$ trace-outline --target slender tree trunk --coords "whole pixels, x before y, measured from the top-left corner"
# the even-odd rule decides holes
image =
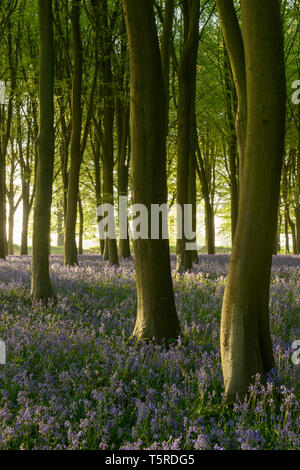
[[[195,207],[195,193],[190,186],[195,184],[196,169],[195,165],[196,141],[196,118],[195,111],[196,89],[196,68],[199,37],[200,0],[185,0],[183,7],[186,34],[184,40],[184,44],[180,59],[178,70],[179,97],[178,106],[178,144],[177,153],[178,157],[177,162],[177,204],[181,207],[182,215],[182,228],[185,224],[184,209],[185,204],[191,204]],[[176,248],[177,260],[177,272],[183,272],[191,268],[195,255],[192,250],[186,250],[186,244],[196,240],[186,239],[183,228],[183,236],[177,240]]]
[[[22,193],[22,224],[21,241],[21,245],[20,254],[23,255],[28,255],[28,228],[30,211],[29,192],[29,188],[25,187],[27,188],[23,188]]]
[[[1,139],[0,160],[0,258],[5,259],[6,253],[6,182],[5,180],[6,150],[4,154],[3,143],[3,134]],[[1,109],[2,105],[0,105],[0,122],[2,125],[3,116],[5,110]]]
[[[169,102],[170,74],[170,53],[172,37],[172,31],[174,15],[174,0],[166,0],[165,5],[165,11],[164,18],[162,35],[161,40],[161,55],[162,67],[165,87],[165,91],[166,101],[165,99],[166,107],[166,135],[168,134],[169,112]]]
[[[112,45],[111,31],[109,31],[108,20],[108,9],[107,0],[103,0],[101,14],[102,38],[101,36],[102,53],[104,58],[102,62],[103,85],[104,107],[104,116],[103,121],[104,125],[103,166],[103,203],[114,204],[114,191],[113,180],[114,158],[114,150],[113,135],[115,111],[114,106],[113,81],[112,65],[111,63],[113,50]],[[111,265],[119,265],[118,254],[116,237],[112,238],[107,237],[105,245],[108,254],[104,253],[104,260],[107,256]]]
[[[153,3],[148,0],[123,0],[123,4],[129,41],[131,78],[131,96],[130,125],[132,168],[132,194],[134,203],[144,204],[148,210],[149,235],[151,233],[151,204],[167,204],[166,157],[166,135],[165,126],[166,118],[165,91],[159,46],[153,8]],[[176,312],[170,266],[169,240],[162,237],[162,231],[160,226],[159,239],[138,239],[133,241],[138,296],[137,316],[133,336],[139,338],[154,339],[158,341],[168,338],[176,338],[181,330]]]
[[[280,204],[280,200],[279,202],[279,206],[277,222],[277,226],[275,238],[274,242],[273,255],[276,255],[281,252],[280,251],[281,247],[280,246],[280,241],[281,227],[281,223]]]
[[[119,107],[120,113],[118,121],[118,146],[119,150],[118,159],[118,193],[119,197],[124,197],[128,198],[128,190],[129,156],[129,152],[127,152],[127,144],[129,136],[129,105],[122,106],[120,102]],[[127,238],[120,238],[119,243],[119,256],[125,258],[130,257],[130,243],[128,229],[128,219],[127,221]]]
[[[288,254],[290,253],[289,238],[289,227],[287,214],[285,211],[284,218],[285,236],[285,248],[286,254]]]
[[[10,200],[9,202],[9,206],[8,225],[8,253],[9,255],[13,255],[14,253],[13,234],[14,236],[14,219],[15,213],[14,204],[14,200]]]
[[[19,154],[21,170],[22,201],[22,225],[21,240],[20,255],[28,255],[28,230],[29,218],[34,199],[36,187],[36,171],[38,158],[37,155],[37,150],[36,145],[33,153],[32,144],[33,137],[32,134],[31,122],[27,120],[27,139],[26,152],[23,152],[22,120],[22,119],[19,111],[18,120],[18,138]],[[33,109],[33,115],[32,117],[34,129],[36,126],[36,135],[38,132],[36,106],[31,102]],[[34,182],[32,190],[30,191],[32,171],[32,167],[34,167]],[[29,97],[27,104],[28,108],[31,101]]]
[[[78,252],[81,256],[83,253],[83,240],[84,222],[84,217],[82,203],[82,201],[80,195],[78,199],[79,217],[79,241]]]
[[[269,0],[242,0],[243,37],[245,49],[245,61],[247,73],[247,96],[248,104],[246,150],[242,177],[238,219],[223,302],[221,321],[221,356],[226,398],[233,401],[237,393],[242,396],[246,394],[255,374],[259,373],[263,380],[268,371],[274,366],[274,362],[269,325],[269,289],[272,254],[277,221],[285,126],[285,73],[282,32],[279,1]]]
[[[61,202],[60,201],[57,205],[57,247],[65,246],[64,245],[64,238],[63,219],[64,219],[63,215],[63,203]]]
[[[93,154],[94,165],[95,173],[95,191],[96,203],[97,209],[101,203],[102,199],[101,192],[101,183],[100,162],[100,150],[101,146],[99,137],[97,133],[96,132],[95,143],[92,142]],[[104,252],[104,240],[100,238],[100,252],[102,256]]]
[[[7,197],[6,190],[6,158],[8,145],[10,137],[13,114],[13,103],[16,86],[16,71],[17,73],[16,65],[13,58],[12,36],[11,29],[11,24],[8,20],[7,30],[8,52],[8,56],[11,79],[10,95],[8,105],[6,126],[3,126],[2,133],[0,155],[0,258],[4,258],[8,252],[8,243],[6,229],[6,201]]]
[[[281,222],[282,224],[280,209],[280,200],[279,203],[278,220],[277,238],[277,250],[279,254],[281,250]]]
[[[81,96],[82,80],[82,49],[80,27],[80,0],[73,0],[72,7],[71,22],[74,58],[74,65],[72,89],[72,128],[70,158],[70,169],[68,182],[67,205],[67,211],[65,229],[64,259],[65,265],[73,266],[78,264],[76,240],[77,200],[78,202],[80,168],[82,159],[81,150],[81,138],[82,116]]]
[[[207,254],[215,254],[215,229],[214,214],[212,206],[209,200],[205,204],[205,216],[206,238],[206,246]]]
[[[213,204],[212,206],[210,191],[207,177],[203,159],[198,141],[197,142],[197,152],[199,164],[197,167],[198,176],[201,183],[202,193],[204,201],[205,209],[205,228],[206,248],[207,254],[215,254],[215,228],[214,215]]]
[[[118,149],[118,185],[119,207],[119,214],[120,212],[120,197],[128,199],[129,168],[130,158],[129,129],[130,107],[127,97],[129,96],[129,85],[128,74],[126,74],[127,62],[129,59],[125,21],[124,19],[124,33],[121,38],[121,53],[120,62],[117,75],[118,91],[118,95],[116,99],[116,120]],[[118,252],[120,257],[126,258],[130,257],[130,243],[128,225],[128,221],[126,217],[126,230],[127,236],[126,238],[120,237],[119,241]]]
[[[37,140],[38,154],[38,161],[35,204],[34,209],[33,235],[32,266],[31,295],[36,299],[48,299],[52,294],[52,287],[49,272],[49,258],[48,256],[49,248],[53,174],[54,156],[54,103],[53,99],[54,77],[54,48],[53,31],[52,0],[38,0],[39,27],[40,43],[40,87],[39,91],[40,111],[40,118],[39,135]]]
[[[297,243],[296,230],[296,226],[294,222],[292,220],[289,213],[287,213],[288,224],[289,224],[291,230],[292,238],[293,254],[298,254],[297,251]]]
[[[300,103],[298,106],[298,139],[297,160],[297,185],[296,196],[297,198],[295,211],[296,221],[296,227],[297,249],[297,254],[300,254]],[[300,77],[300,69],[299,71],[299,79]]]

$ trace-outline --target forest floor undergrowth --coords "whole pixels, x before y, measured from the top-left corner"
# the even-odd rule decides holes
[[[175,258],[172,254],[172,263],[176,304],[183,335],[166,350],[163,346],[141,342],[137,344],[129,340],[135,322],[136,296],[133,260],[122,260],[119,268],[111,267],[97,255],[84,255],[79,257],[79,266],[74,268],[63,267],[63,258],[57,254],[50,257],[51,276],[57,298],[45,304],[39,303],[32,304],[30,298],[30,257],[9,256],[6,261],[0,260],[0,339],[6,343],[7,363],[0,366],[0,449],[171,449],[300,449],[299,365],[292,362],[292,343],[300,338],[299,320],[300,312],[300,257],[279,255],[273,259],[270,299],[270,316],[276,366],[263,386],[258,377],[247,398],[228,407],[224,401],[219,346],[220,314],[229,258],[227,254],[209,256],[200,254],[198,263],[190,272],[180,276],[175,274]]]

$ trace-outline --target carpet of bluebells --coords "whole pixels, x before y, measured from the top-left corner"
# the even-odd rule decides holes
[[[175,274],[175,259],[172,259],[176,303],[182,328],[182,337],[168,348],[145,342],[134,343],[130,338],[135,322],[136,296],[133,260],[121,261],[120,268],[111,267],[96,255],[81,256],[79,268],[64,268],[61,255],[51,256],[51,274],[57,297],[46,305],[40,303],[32,304],[29,296],[30,282],[30,258],[15,256],[0,261],[0,337],[7,345],[7,365],[0,365],[0,449],[174,449],[299,449],[299,378],[300,366],[291,361],[293,341],[300,339],[299,323],[300,305],[300,257],[279,255],[273,262],[270,301],[271,329],[277,368],[270,375],[266,384],[262,385],[258,376],[247,399],[228,407],[224,401],[219,346],[220,311],[228,264],[228,254],[211,256],[200,255],[199,262],[189,273],[180,276]]]

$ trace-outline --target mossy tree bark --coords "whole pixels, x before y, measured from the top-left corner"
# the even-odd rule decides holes
[[[272,256],[277,220],[285,126],[285,74],[282,32],[279,1],[242,0],[241,4],[242,12],[247,94],[247,130],[238,219],[222,309],[221,324],[221,356],[226,395],[228,400],[233,400],[237,394],[242,396],[246,394],[255,374],[259,373],[263,379],[274,364],[269,325],[269,290]]]
[[[166,116],[165,91],[160,53],[152,1],[146,0],[123,0],[123,4],[129,41],[131,80],[131,96],[130,127],[132,164],[131,169],[131,185],[133,202],[145,205],[151,215],[151,204],[167,204],[166,157]],[[170,265],[169,243],[168,239],[163,239],[160,226],[159,239],[138,239],[133,242],[137,285],[138,302],[136,323],[133,333],[133,337],[152,339],[159,341],[169,338],[176,338],[180,332],[180,328],[175,305]],[[151,231],[151,216],[148,220],[150,237]]]
[[[48,299],[52,294],[52,287],[49,272],[49,255],[50,225],[52,194],[53,171],[54,159],[54,105],[53,98],[54,76],[54,50],[53,31],[52,0],[38,0],[39,26],[40,48],[40,81],[39,90],[40,112],[39,134],[37,139],[38,159],[36,186],[36,194],[34,210],[33,232],[32,265],[31,294],[34,299]]]

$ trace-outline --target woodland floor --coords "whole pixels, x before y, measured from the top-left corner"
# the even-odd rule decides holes
[[[154,344],[134,343],[129,339],[135,323],[136,298],[133,260],[122,261],[119,269],[110,267],[95,255],[82,255],[78,268],[66,268],[60,255],[51,255],[51,274],[57,297],[46,305],[38,304],[32,305],[29,297],[30,281],[30,257],[11,256],[0,262],[0,337],[7,345],[7,365],[0,365],[0,449],[262,449],[300,449],[299,379],[300,365],[293,364],[291,346],[294,340],[300,340],[299,318],[300,312],[300,257],[280,255],[273,260],[270,302],[271,327],[277,370],[272,371],[265,387],[259,383],[250,391],[251,398],[244,402],[237,401],[231,409],[224,404],[219,345],[219,329],[221,305],[228,263],[228,254],[212,256],[200,255],[199,262],[191,272],[180,277],[175,275],[175,257],[172,258],[176,303],[182,328],[182,337],[167,350]]]

